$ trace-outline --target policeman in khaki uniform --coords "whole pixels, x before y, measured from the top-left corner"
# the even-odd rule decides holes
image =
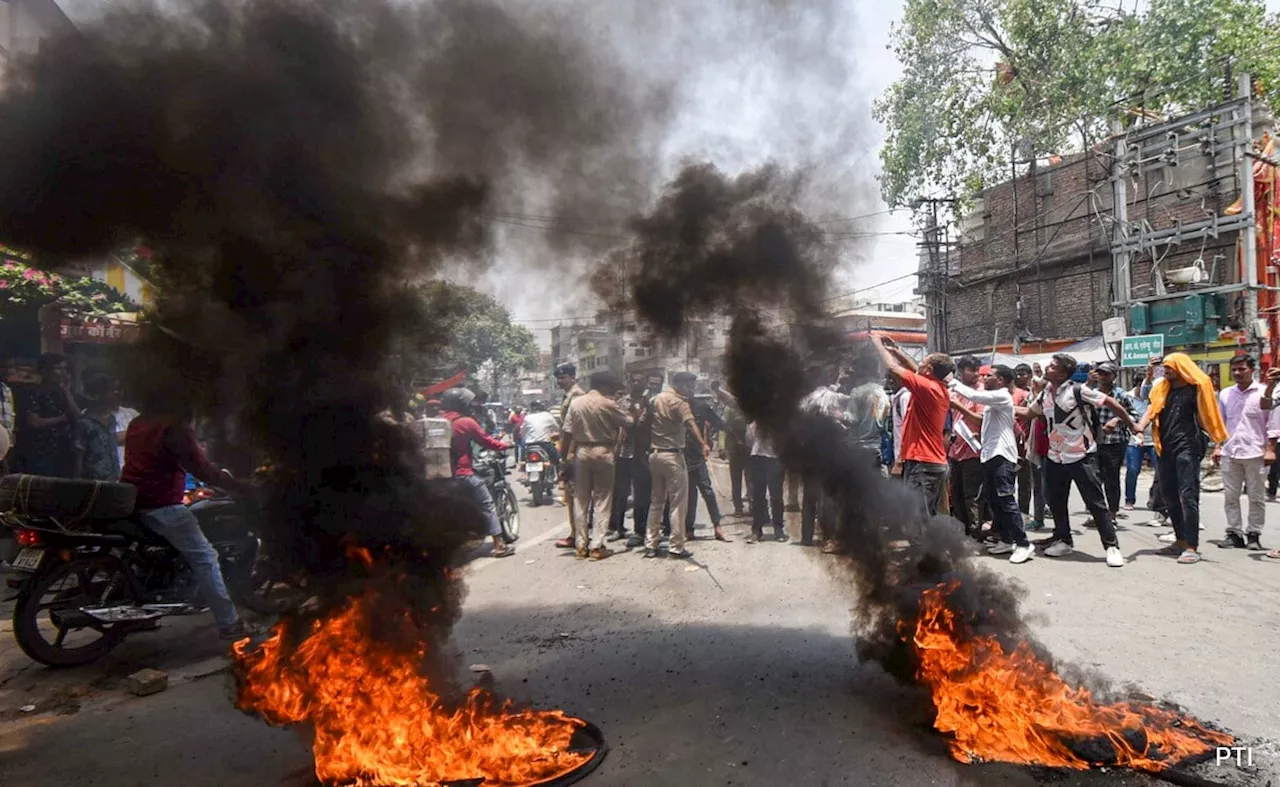
[[[615,482],[615,455],[627,429],[634,421],[615,399],[622,388],[620,380],[610,372],[604,371],[591,375],[591,392],[574,399],[567,412],[562,432],[563,450],[575,458],[574,487],[578,513],[573,530],[577,558],[604,559],[615,553],[604,544],[610,518]],[[589,534],[589,524],[594,521],[594,534]]]
[[[652,478],[652,495],[647,526],[645,558],[656,558],[664,507],[670,501],[671,527],[669,556],[681,558],[690,556],[684,546],[686,533],[683,524],[686,517],[689,489],[685,458],[686,428],[701,445],[703,457],[710,457],[710,448],[698,427],[690,405],[697,376],[687,371],[672,376],[672,388],[654,397],[651,404],[652,418],[651,454],[649,461]]]
[[[585,393],[577,383],[576,366],[571,363],[562,363],[555,368],[555,375],[558,385],[564,393],[561,405],[560,416],[562,424],[567,422],[570,403]],[[574,532],[576,532],[577,522],[574,487],[574,480],[571,473],[563,473],[562,478],[564,493],[564,502],[568,511],[570,535],[555,542],[558,548],[575,548]],[[562,444],[561,449],[561,462],[569,462],[572,457],[564,452]]]

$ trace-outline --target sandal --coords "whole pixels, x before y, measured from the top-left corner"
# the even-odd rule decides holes
[[[1265,557],[1273,559],[1280,560],[1280,549],[1274,549],[1266,552]]]
[[[1177,560],[1178,564],[1194,564],[1200,562],[1201,557],[1198,551],[1188,549],[1183,551]]]
[[[515,550],[509,546],[501,549],[493,549],[490,554],[490,557],[497,558],[504,558],[509,557],[515,554]]]

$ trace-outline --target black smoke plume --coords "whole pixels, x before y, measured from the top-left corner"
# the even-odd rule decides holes
[[[375,568],[395,561],[414,585],[403,601],[442,637],[459,614],[460,584],[447,568],[480,525],[472,508],[426,485],[418,457],[403,431],[381,416],[407,399],[392,353],[410,348],[423,322],[410,286],[451,260],[482,265],[493,252],[490,217],[506,211],[538,208],[583,217],[607,204],[589,183],[640,183],[648,176],[629,142],[662,115],[663,97],[634,89],[558,13],[481,0],[404,3],[387,0],[195,0],[122,6],[8,68],[0,108],[0,237],[51,264],[143,243],[152,250],[161,296],[148,338],[138,350],[130,386],[146,410],[193,411],[225,424],[252,459],[270,465],[265,502],[273,551],[289,575],[305,571],[323,598],[339,601],[368,579],[367,549]],[[572,242],[552,230],[552,244]]]
[[[688,318],[722,310],[733,318],[726,361],[729,383],[749,420],[756,421],[773,442],[788,470],[818,479],[836,506],[840,573],[853,584],[855,604],[855,628],[861,656],[878,660],[900,678],[911,680],[911,666],[897,626],[914,623],[922,590],[959,578],[961,588],[949,598],[975,633],[997,635],[1007,646],[1029,637],[1018,608],[1018,594],[1006,579],[971,562],[972,543],[951,520],[928,517],[921,502],[899,484],[881,477],[872,455],[853,446],[827,418],[801,411],[800,400],[815,387],[808,371],[816,365],[824,368],[855,352],[820,319],[838,249],[803,209],[805,179],[772,166],[732,177],[708,165],[690,165],[673,180],[651,211],[634,221],[636,241],[625,260],[630,266],[630,291],[621,295],[658,331],[676,335]]]

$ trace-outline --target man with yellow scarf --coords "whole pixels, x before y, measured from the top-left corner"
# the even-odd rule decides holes
[[[1157,466],[1169,516],[1174,528],[1175,542],[1161,550],[1162,554],[1177,555],[1179,564],[1199,563],[1200,489],[1200,465],[1206,451],[1205,432],[1215,444],[1222,445],[1228,437],[1219,409],[1217,394],[1209,377],[1185,353],[1171,353],[1162,360],[1163,376],[1152,388],[1149,407],[1135,431],[1140,432],[1154,422],[1153,434],[1157,456]]]

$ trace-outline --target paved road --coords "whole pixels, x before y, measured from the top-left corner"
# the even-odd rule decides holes
[[[736,543],[694,542],[695,565],[622,555],[600,563],[579,562],[550,543],[562,532],[563,508],[526,510],[519,555],[503,561],[481,558],[471,565],[466,611],[453,640],[461,675],[476,661],[493,666],[499,691],[544,707],[561,706],[602,726],[613,750],[590,785],[672,784],[777,785],[800,778],[823,785],[1032,785],[1045,775],[1006,766],[964,766],[953,762],[908,693],[872,665],[857,665],[849,636],[850,602],[823,555],[796,545],[744,544],[745,523],[735,523]],[[1041,557],[1020,568],[989,557],[990,565],[1023,581],[1038,633],[1060,656],[1185,705],[1193,713],[1259,739],[1253,772],[1208,768],[1201,773],[1230,784],[1261,785],[1274,776],[1280,754],[1268,741],[1280,740],[1280,688],[1270,678],[1279,643],[1276,606],[1280,567],[1246,552],[1207,550],[1209,560],[1190,568],[1153,555],[1156,531],[1128,524],[1121,542],[1134,559],[1123,569],[1107,569],[1095,534],[1077,527],[1080,556],[1065,562]],[[229,707],[227,679],[207,657],[218,647],[202,621],[152,640],[137,639],[114,666],[58,673],[27,667],[10,650],[0,661],[0,738],[0,772],[14,785],[304,785],[310,781],[308,748],[299,733],[269,729]],[[176,684],[160,695],[134,699],[113,686],[112,675],[144,662],[172,670]],[[1146,777],[1113,773],[1069,775],[1060,785],[1150,785]],[[1221,535],[1221,497],[1205,495],[1209,539]],[[39,699],[38,711],[24,714],[14,708],[25,699]]]

